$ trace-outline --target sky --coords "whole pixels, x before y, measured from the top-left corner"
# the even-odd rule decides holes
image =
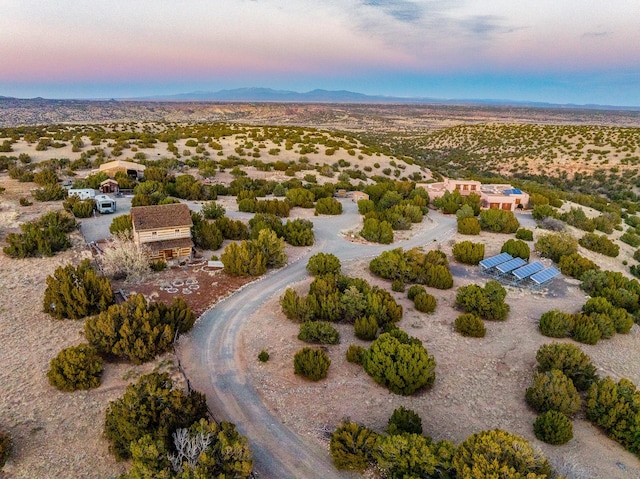
[[[262,87],[303,92],[315,89],[347,90],[374,95],[447,99],[497,99],[559,103],[640,106],[640,0],[631,0],[389,0],[29,0],[0,0],[0,95],[22,98],[122,98],[251,87]]]

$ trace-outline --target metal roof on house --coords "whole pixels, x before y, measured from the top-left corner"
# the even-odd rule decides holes
[[[192,226],[191,214],[187,205],[183,203],[177,203],[173,204],[132,207],[130,212],[134,231],[156,230],[156,229]]]

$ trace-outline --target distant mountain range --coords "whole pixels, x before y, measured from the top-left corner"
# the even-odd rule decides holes
[[[614,110],[639,111],[640,107],[620,106],[589,104],[584,105],[570,104],[558,104],[543,102],[486,99],[440,99],[425,97],[400,97],[377,95],[370,95],[344,90],[331,90],[317,89],[306,92],[300,92],[285,90],[276,90],[269,88],[240,88],[215,91],[198,91],[168,95],[160,95],[130,98],[124,98],[120,100],[137,101],[203,101],[226,102],[269,102],[312,103],[354,103],[373,104],[377,103],[392,104],[427,104],[460,105],[509,106],[545,108],[568,108]]]
[[[159,102],[229,102],[242,103],[246,102],[265,103],[315,103],[338,104],[406,104],[477,106],[485,106],[533,108],[572,109],[622,111],[640,111],[640,106],[621,106],[590,104],[581,105],[575,104],[558,104],[543,102],[485,99],[441,99],[425,97],[400,97],[377,95],[370,95],[344,90],[331,90],[317,89],[306,92],[300,92],[284,90],[276,90],[268,88],[240,88],[215,91],[197,91],[186,93],[135,97],[85,100],[76,99],[64,100],[38,98],[26,99],[19,99],[0,95],[0,102],[5,103],[13,101],[24,102],[65,102],[69,103],[80,102],[103,101],[116,102],[120,101]]]

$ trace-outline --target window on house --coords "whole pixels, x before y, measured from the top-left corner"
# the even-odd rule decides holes
[[[181,230],[177,229],[176,228],[175,233],[179,233],[180,231]]]
[[[152,234],[152,236],[157,236],[157,232],[155,231],[153,231]]]

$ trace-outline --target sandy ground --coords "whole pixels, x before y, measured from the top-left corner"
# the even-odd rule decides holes
[[[398,396],[375,384],[359,366],[346,362],[345,353],[350,344],[368,345],[354,337],[352,325],[337,325],[341,335],[341,344],[327,347],[332,363],[327,379],[314,384],[293,375],[293,355],[305,345],[297,339],[298,325],[286,319],[281,312],[276,298],[248,320],[243,331],[243,345],[254,382],[269,408],[285,423],[300,434],[329,445],[322,429],[333,429],[345,417],[381,432],[394,409],[402,405],[418,412],[422,416],[424,432],[438,440],[447,439],[458,443],[474,432],[495,428],[502,428],[522,435],[539,447],[555,464],[567,466],[574,474],[570,477],[593,478],[640,478],[640,462],[586,421],[582,413],[574,422],[574,439],[562,447],[548,446],[535,438],[532,426],[536,416],[525,404],[524,393],[530,384],[535,365],[535,353],[540,346],[552,341],[538,333],[537,322],[541,314],[554,308],[577,312],[586,299],[573,279],[557,279],[550,288],[535,292],[508,286],[507,300],[512,310],[506,322],[486,322],[487,334],[483,339],[464,338],[453,331],[453,321],[459,313],[452,307],[458,286],[486,281],[475,268],[453,264],[455,288],[447,291],[430,290],[438,299],[437,312],[429,315],[415,311],[404,293],[392,293],[404,308],[405,314],[398,326],[421,340],[437,360],[436,381],[433,388],[410,397]],[[630,335],[618,335],[594,346],[580,345],[598,367],[601,374],[616,378],[627,377],[639,385],[640,329],[635,325]],[[390,289],[390,283],[370,275],[367,261],[362,260],[343,265],[344,272]],[[499,247],[507,237],[482,233],[482,238],[488,245],[487,256],[499,252]],[[271,359],[266,364],[253,360],[263,348],[270,353]],[[308,291],[309,279],[296,287],[302,294]],[[442,248],[450,254],[450,243]]]
[[[533,293],[509,287],[507,299],[512,311],[505,323],[487,323],[487,336],[482,339],[466,339],[454,333],[452,325],[457,313],[452,307],[457,286],[484,281],[475,268],[453,264],[455,288],[448,291],[429,291],[439,299],[436,313],[428,315],[415,311],[403,293],[393,293],[406,310],[399,326],[423,341],[438,363],[435,387],[408,398],[397,396],[376,385],[358,366],[345,362],[345,351],[350,343],[367,344],[354,338],[351,326],[340,325],[342,344],[328,348],[332,364],[327,380],[312,384],[293,375],[292,356],[304,345],[296,339],[298,326],[284,318],[275,298],[247,320],[242,337],[249,369],[261,395],[272,410],[296,431],[326,445],[322,427],[334,428],[345,416],[382,432],[391,411],[403,404],[422,415],[425,433],[437,439],[450,439],[457,443],[478,430],[500,427],[523,435],[540,447],[555,462],[567,463],[578,473],[572,477],[627,479],[640,477],[640,462],[579,416],[574,423],[575,439],[561,447],[548,446],[534,439],[532,426],[535,415],[524,403],[524,392],[530,383],[538,347],[550,341],[537,331],[537,320],[543,312],[555,308],[576,312],[586,300],[574,280],[558,279],[550,289]],[[102,387],[89,392],[61,393],[49,386],[46,376],[49,361],[63,348],[82,342],[82,322],[54,320],[40,311],[46,278],[59,266],[90,256],[78,234],[74,236],[75,248],[51,258],[12,260],[0,254],[0,426],[12,434],[16,448],[0,476],[7,479],[38,478],[112,478],[126,469],[126,464],[116,463],[101,436],[105,410],[109,402],[121,396],[127,384],[154,369],[169,370],[177,380],[181,378],[169,354],[147,365],[109,364],[105,370]],[[630,335],[620,335],[592,346],[580,345],[604,375],[626,377],[640,385],[640,328],[634,326]],[[10,187],[0,199],[0,217],[3,231],[60,204],[38,204],[25,208],[17,207],[17,183],[8,180],[1,183]],[[366,260],[344,264],[344,272],[389,288],[389,282],[370,276]],[[459,237],[487,243],[487,255],[495,254],[508,236],[482,233],[479,238]],[[607,269],[622,269],[621,261],[582,251]],[[157,277],[147,294],[151,295],[174,276]],[[263,364],[254,359],[263,348],[270,352],[272,360]],[[453,240],[440,245],[449,254]],[[309,281],[296,287],[305,292]]]

